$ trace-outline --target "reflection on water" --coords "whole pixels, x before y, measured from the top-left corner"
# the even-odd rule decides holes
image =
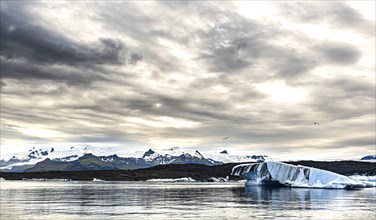
[[[292,188],[285,187],[269,188],[265,187],[245,186],[244,195],[242,191],[235,191],[238,195],[246,197],[245,198],[244,202],[248,204],[253,205],[262,209],[265,215],[277,217],[282,217],[291,219],[295,218],[314,219],[354,219],[354,216],[362,215],[358,219],[376,219],[376,213],[373,207],[376,201],[376,189],[374,188],[350,190],[338,189],[326,189]]]
[[[376,215],[372,208],[375,203],[375,188],[369,188],[357,190],[300,189],[296,188],[264,188],[256,186],[244,187],[244,183],[168,183],[146,182],[70,182],[48,181],[37,182],[33,181],[6,181],[1,183],[0,203],[1,219],[250,219],[270,219],[274,218],[293,219],[353,219],[355,215],[359,219],[375,219]]]

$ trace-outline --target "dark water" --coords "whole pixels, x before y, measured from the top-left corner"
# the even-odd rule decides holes
[[[376,188],[367,188],[358,190],[285,188],[265,188],[254,186],[246,188],[243,183],[167,183],[145,182],[73,182],[51,181],[5,181],[1,183],[0,206],[1,220],[20,219],[145,219],[368,219],[376,219],[375,205],[376,201]]]

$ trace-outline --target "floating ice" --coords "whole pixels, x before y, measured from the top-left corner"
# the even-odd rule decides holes
[[[232,171],[232,175],[241,176],[245,177],[247,180],[246,185],[282,185],[294,187],[328,188],[342,188],[365,187],[367,186],[367,184],[357,180],[332,172],[315,168],[300,166],[296,166],[280,162],[268,161],[268,162],[248,164],[242,164],[234,167]]]
[[[222,177],[217,177],[219,178],[215,177],[211,177],[204,180],[202,181],[207,182],[227,182],[229,181],[229,177],[227,176],[226,178]]]
[[[351,175],[353,176],[348,176],[353,179],[361,182],[366,184],[368,188],[369,187],[376,187],[376,175],[374,176],[355,175]]]
[[[197,180],[195,180],[190,177],[182,177],[184,178],[168,179],[150,179],[146,181],[155,182],[193,182]]]

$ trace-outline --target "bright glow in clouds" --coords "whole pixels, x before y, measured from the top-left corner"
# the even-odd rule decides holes
[[[54,139],[55,138],[59,138],[64,137],[64,134],[60,132],[56,131],[46,128],[40,128],[36,125],[32,128],[17,128],[18,132],[19,131],[23,134],[31,137],[44,138],[50,138]]]
[[[273,5],[265,2],[259,1],[236,1],[235,4],[239,13],[246,17],[250,18],[251,19],[276,19],[276,17],[274,16],[270,16],[271,14],[275,14],[277,11]]]
[[[181,128],[194,127],[198,125],[199,123],[170,117],[160,117],[152,118],[155,120],[150,120],[139,118],[134,117],[130,117],[125,120],[127,121],[135,124],[142,125],[152,127],[162,128],[166,127]]]
[[[304,100],[305,95],[305,91],[298,88],[296,88],[289,86],[282,82],[274,82],[270,83],[264,83],[256,85],[256,88],[263,93],[264,93],[271,97],[274,101],[284,103],[292,104],[300,102]]]

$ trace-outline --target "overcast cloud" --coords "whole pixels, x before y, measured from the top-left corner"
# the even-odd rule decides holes
[[[1,1],[0,59],[1,65],[1,152],[9,152],[32,146],[86,144],[102,146],[114,146],[124,151],[177,146],[205,151],[220,151],[224,149],[231,153],[264,154],[283,159],[354,159],[375,153],[375,2],[255,2],[166,1],[162,2],[137,1],[109,2],[49,2]],[[229,135],[228,141],[221,140]]]

